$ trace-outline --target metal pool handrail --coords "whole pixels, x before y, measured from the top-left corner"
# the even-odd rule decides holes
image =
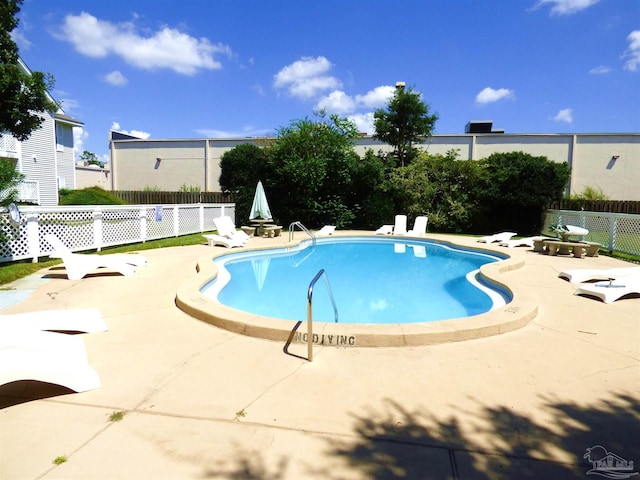
[[[299,221],[295,221],[297,222],[292,222],[289,226],[289,241],[291,241],[293,237],[294,231],[296,226],[306,233],[311,237],[314,246],[316,242],[316,238],[314,234],[306,227]]]
[[[313,358],[313,338],[312,315],[312,299],[314,286],[321,276],[324,276],[325,281],[334,311],[335,323],[338,323],[338,312],[337,307],[330,285],[328,278],[324,269],[321,269],[315,276],[309,285],[307,299],[307,332],[308,354],[308,360],[311,362]]]

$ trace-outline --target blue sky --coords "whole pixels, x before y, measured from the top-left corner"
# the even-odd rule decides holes
[[[354,119],[360,131],[372,133],[371,118],[373,110],[384,107],[398,80],[415,89],[439,117],[434,133],[462,133],[469,120],[489,120],[508,133],[640,132],[640,0],[346,0],[24,0],[18,28],[13,33],[23,59],[31,69],[51,73],[57,80],[52,94],[68,114],[85,123],[75,136],[79,149],[107,156],[110,128],[145,138],[216,138],[272,135],[295,119],[310,117],[320,108]]]

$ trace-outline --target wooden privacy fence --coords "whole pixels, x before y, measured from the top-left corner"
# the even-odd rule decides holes
[[[549,208],[553,210],[572,210],[579,211],[602,212],[615,213],[640,214],[640,201],[627,201],[605,200],[573,200],[565,199],[558,202],[554,202]]]
[[[213,203],[234,203],[233,195],[227,194],[220,192],[181,192],[159,191],[112,191],[114,195],[130,204],[138,205],[176,204]]]

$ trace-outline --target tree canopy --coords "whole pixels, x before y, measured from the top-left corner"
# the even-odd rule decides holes
[[[421,94],[410,88],[406,89],[402,86],[397,86],[393,97],[389,100],[386,109],[379,109],[374,112],[374,120],[375,134],[372,136],[394,147],[394,154],[400,166],[405,166],[417,155],[417,148],[413,145],[422,143],[432,132],[438,118],[437,114],[429,114],[429,106],[422,101]]]
[[[18,20],[15,16],[19,13],[22,0],[1,0],[0,5],[0,132],[8,132],[21,141],[26,140],[34,130],[40,127],[44,120],[42,114],[49,111],[55,111],[57,106],[48,95],[47,91],[53,88],[54,80],[50,74],[34,71],[30,73],[26,71],[20,63],[17,46],[11,37],[11,32],[18,26]]]

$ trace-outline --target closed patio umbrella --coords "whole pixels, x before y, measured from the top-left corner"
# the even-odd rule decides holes
[[[263,186],[260,180],[257,185],[256,191],[254,197],[249,217],[250,220],[261,219],[265,220],[269,219],[269,221],[272,217]]]

